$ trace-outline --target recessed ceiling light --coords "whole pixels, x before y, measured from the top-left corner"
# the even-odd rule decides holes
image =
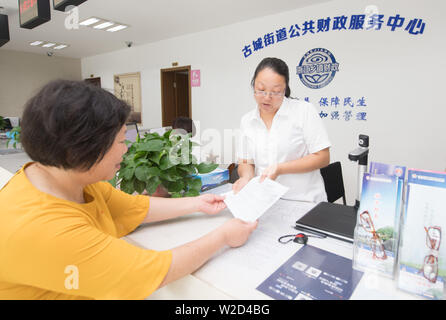
[[[122,30],[126,28],[128,28],[128,26],[126,25],[118,25],[113,27],[112,27],[106,30],[106,31],[110,32],[114,32]]]
[[[35,41],[29,44],[32,46],[38,46],[42,44],[44,42],[42,41]]]
[[[87,26],[97,23],[97,22],[101,21],[100,19],[93,17],[91,18],[89,18],[79,23],[80,25]]]
[[[60,50],[65,48],[69,46],[65,44],[59,44],[61,45],[58,45],[52,49],[56,50]]]
[[[42,46],[42,47],[47,48],[51,47],[55,45],[55,43],[47,43],[43,45]]]
[[[91,27],[98,30],[105,30],[109,32],[116,32],[124,29],[129,28],[129,26],[124,24],[112,21],[108,19],[101,18],[95,17],[91,17],[81,22],[80,25]]]
[[[100,24],[99,24],[93,27],[93,28],[98,29],[104,29],[109,27],[115,24],[112,22],[105,22]]]

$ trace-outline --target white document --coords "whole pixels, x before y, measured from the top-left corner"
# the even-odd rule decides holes
[[[260,183],[260,177],[255,177],[248,182],[235,196],[232,191],[225,194],[226,197],[224,201],[231,212],[235,217],[245,221],[255,221],[261,216],[290,189],[268,178]]]

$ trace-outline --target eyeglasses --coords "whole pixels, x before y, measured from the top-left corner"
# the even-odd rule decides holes
[[[372,233],[372,241],[371,246],[373,254],[372,258],[375,259],[382,260],[386,260],[387,258],[384,247],[380,238],[376,231],[371,217],[368,211],[365,211],[360,214],[360,224],[367,232]]]
[[[267,97],[269,95],[273,98],[279,98],[284,96],[284,92],[269,92],[261,90],[254,90],[254,95],[258,97]]]
[[[430,250],[430,254],[426,255],[424,259],[423,267],[420,271],[426,279],[432,283],[436,282],[438,274],[438,253],[440,245],[441,239],[441,227],[436,226],[434,227],[424,228],[426,232],[426,245]]]

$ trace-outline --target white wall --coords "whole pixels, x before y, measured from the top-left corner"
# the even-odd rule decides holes
[[[42,87],[50,81],[57,79],[77,80],[81,80],[81,63],[80,59],[66,58],[53,56],[49,57],[45,55],[7,50],[0,50],[0,116],[8,116],[21,117],[25,103]]]
[[[203,32],[136,47],[98,56],[82,59],[82,73],[84,78],[93,74],[101,77],[103,88],[113,88],[113,74],[141,71],[143,115],[143,126],[147,128],[161,126],[161,104],[160,69],[170,67],[173,61],[201,70],[201,87],[192,88],[192,118],[201,122],[201,129],[216,128],[223,134],[224,129],[237,128],[242,115],[255,107],[250,87],[250,81],[255,68],[259,61],[266,56],[276,56],[287,62],[290,68],[292,96],[303,98],[307,96],[320,112],[318,101],[322,97],[366,97],[367,121],[351,121],[323,119],[332,142],[331,155],[332,161],[342,160],[348,203],[353,203],[356,192],[356,175],[357,165],[347,159],[348,152],[357,146],[358,135],[362,133],[370,136],[370,161],[378,161],[429,170],[446,170],[446,136],[443,131],[446,114],[442,82],[446,68],[444,35],[446,30],[443,14],[446,8],[446,2],[435,0],[420,1],[410,0],[381,0],[373,2],[386,22],[389,16],[399,14],[406,18],[404,28],[410,19],[420,18],[427,24],[423,35],[413,36],[402,28],[392,32],[384,25],[381,30],[356,31],[347,30],[307,35],[277,43],[244,58],[241,49],[246,45],[265,34],[297,23],[301,26],[304,21],[344,15],[361,14],[371,2],[360,0],[338,0],[286,13],[266,17]],[[340,70],[329,85],[317,90],[306,88],[296,76],[295,70],[302,56],[309,50],[318,46],[331,51],[340,63]]]

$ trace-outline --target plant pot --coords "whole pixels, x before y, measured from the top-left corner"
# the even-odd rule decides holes
[[[157,197],[162,197],[169,198],[170,196],[170,195],[167,190],[164,186],[160,184],[157,188],[156,191],[150,196]]]

